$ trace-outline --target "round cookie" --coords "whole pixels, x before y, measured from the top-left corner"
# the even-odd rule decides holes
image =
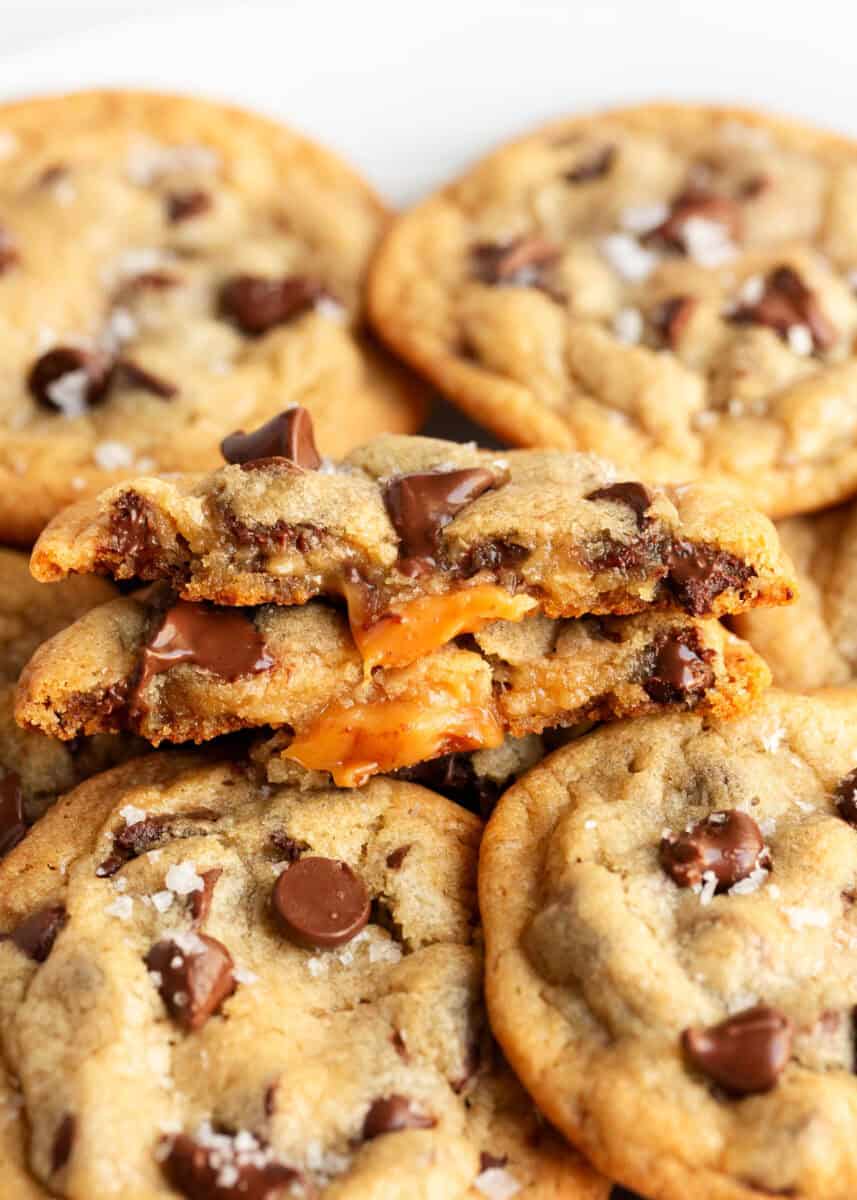
[[[363,275],[388,214],[368,185],[329,152],[266,118],[203,100],[139,92],[91,92],[4,105],[0,115],[0,538],[27,543],[62,506],[126,475],[145,470],[198,469],[216,465],[220,439],[239,426],[258,424],[292,402],[311,410],[323,452],[340,455],[373,432],[413,430],[423,415],[422,389],[366,337],[362,309]]]
[[[482,1153],[508,1154],[498,1076],[487,1051],[475,890],[476,853],[482,825],[475,816],[418,786],[381,779],[354,793],[261,785],[246,765],[180,751],[159,753],[99,776],[60,801],[0,868],[0,1045],[21,1094],[27,1166],[46,1191],[74,1200],[115,1195],[140,1200],[265,1197],[312,1194],[338,1200],[492,1196]],[[609,1187],[569,1151],[566,1177],[557,1182],[559,1144],[547,1141],[544,1172],[528,1158],[532,1199],[603,1200]],[[530,1108],[520,1095],[514,1101],[524,1130]]]
[[[857,143],[793,122],[739,109],[657,104],[561,120],[489,154],[460,178],[398,219],[374,261],[368,293],[372,318],[388,343],[477,420],[512,443],[593,450],[652,479],[728,478],[771,516],[823,508],[857,491],[857,300],[853,294],[857,254]]]
[[[518,1074],[545,1114],[603,1170],[629,1187],[660,1200],[752,1200],[771,1195],[799,1195],[807,1200],[845,1200],[855,1193],[857,1169],[853,1132],[857,1100],[853,1022],[857,944],[857,741],[855,692],[821,693],[811,698],[773,692],[747,717],[729,724],[706,723],[693,715],[646,719],[601,730],[546,759],[504,794],[486,831],[480,860],[480,903],[486,938],[487,998],[493,1029]]]
[[[796,603],[785,611],[737,615],[731,625],[759,651],[769,664],[776,685],[796,691],[820,687],[857,684],[857,566],[857,505],[850,504],[816,515],[788,518],[777,525],[782,545],[794,563],[798,583]]]

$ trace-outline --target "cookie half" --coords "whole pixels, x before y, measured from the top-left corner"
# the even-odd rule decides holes
[[[487,996],[493,1028],[516,1071],[547,1116],[603,1170],[644,1195],[676,1200],[695,1193],[717,1200],[754,1200],[763,1194],[845,1200],[857,1187],[857,1166],[852,1131],[857,1092],[853,1017],[857,935],[857,739],[853,690],[805,698],[772,691],[743,719],[727,724],[686,715],[647,719],[600,730],[545,760],[502,796],[482,843],[479,895],[487,946]]]
[[[222,608],[184,601],[156,586],[95,609],[40,648],[22,674],[15,711],[20,724],[63,739],[118,730],[136,732],[153,743],[204,741],[235,730],[269,726],[285,731],[277,739],[282,755],[310,770],[329,772],[340,786],[358,786],[374,773],[386,773],[454,752],[501,746],[507,734],[518,738],[552,728],[679,707],[727,717],[746,710],[770,680],[760,657],[717,622],[664,613],[562,621],[540,616],[489,624],[465,645],[450,643],[403,668],[366,670],[344,615],[320,601],[292,607]]]
[[[488,155],[457,180],[398,219],[375,260],[368,293],[372,317],[388,343],[480,422],[511,443],[592,450],[649,479],[727,478],[765,512],[780,516],[809,511],[840,501],[857,491],[857,302],[853,290],[857,255],[857,143],[793,122],[741,109],[656,104],[560,120]]]
[[[0,106],[0,392],[4,416],[0,433],[0,538],[29,543],[57,510],[117,479],[146,470],[200,470],[216,465],[218,443],[238,422],[260,423],[291,400],[312,410],[325,453],[341,454],[373,432],[416,429],[424,411],[421,389],[366,336],[362,307],[363,274],[388,215],[368,185],[327,150],[260,116],[204,100],[139,92],[93,92]]]
[[[540,1150],[519,1140],[533,1123],[529,1102],[504,1084],[502,1066],[492,1060],[482,1010],[475,882],[479,819],[424,789],[380,779],[349,795],[259,785],[241,764],[206,761],[201,755],[166,751],[93,779],[57,805],[0,868],[0,1000],[3,1052],[20,1090],[27,1168],[45,1191],[78,1200],[112,1192],[140,1199],[308,1195],[345,1199],[491,1196],[490,1183],[518,1183],[532,1199],[602,1200],[609,1186],[549,1136]],[[506,1108],[517,1110],[512,1130]]]

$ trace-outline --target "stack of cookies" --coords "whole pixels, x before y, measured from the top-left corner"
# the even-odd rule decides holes
[[[772,1195],[851,1200],[857,1187],[854,970],[857,966],[857,750],[848,567],[857,519],[845,508],[805,515],[857,493],[857,302],[851,292],[857,261],[857,147],[783,123],[714,109],[650,108],[560,123],[498,152],[392,225],[370,190],[327,152],[264,120],[197,101],[102,93],[0,109],[0,329],[9,412],[0,450],[0,534],[33,554],[0,550],[0,1149],[5,1199],[254,1200],[512,1200],[746,1200]],[[426,393],[421,374],[514,450],[418,436]],[[367,331],[373,327],[418,374],[390,359]]]

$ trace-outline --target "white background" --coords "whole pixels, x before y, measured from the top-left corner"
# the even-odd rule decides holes
[[[601,3],[551,0],[397,0],[290,0],[221,4],[208,0],[87,0],[31,0],[26,5],[0,0],[0,96],[101,84],[159,86],[232,98],[277,114],[333,145],[356,163],[391,200],[407,203],[498,140],[552,115],[625,100],[668,97],[749,101],[857,133],[857,10],[850,0],[672,0],[605,0]]]

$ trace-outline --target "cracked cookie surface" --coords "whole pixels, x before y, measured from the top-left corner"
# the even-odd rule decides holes
[[[776,1193],[816,1200],[846,1200],[856,1188],[857,1164],[851,1132],[857,1097],[853,1033],[857,859],[857,744],[854,694],[830,692],[807,698],[771,691],[748,716],[725,725],[691,715],[646,719],[601,730],[548,758],[503,795],[484,837],[480,865],[480,902],[486,935],[487,997],[494,1032],[544,1112],[601,1167],[630,1187],[671,1200],[696,1192],[716,1200],[743,1200]]]
[[[819,509],[857,490],[857,362],[852,348],[857,325],[854,283],[857,264],[857,143],[785,120],[737,109],[658,104],[561,120],[490,154],[457,180],[398,219],[375,260],[368,290],[371,315],[387,342],[475,418],[512,443],[593,450],[652,479],[728,477],[763,510],[779,516]]]
[[[512,1182],[531,1200],[604,1200],[610,1187],[544,1128],[539,1142],[530,1104],[491,1050],[482,1011],[475,882],[479,819],[420,787],[380,779],[349,795],[258,784],[243,765],[212,761],[199,753],[163,752],[91,780],[57,806],[0,868],[2,1054],[20,1090],[17,1146],[39,1187],[20,1196],[51,1194],[78,1200],[114,1195],[144,1200],[321,1195],[339,1200],[490,1196]]]
[[[324,452],[341,454],[372,432],[414,430],[424,414],[421,387],[367,338],[362,309],[363,273],[388,214],[367,184],[327,150],[262,117],[201,100],[134,92],[92,92],[0,107],[0,533],[6,541],[30,542],[56,511],[109,482],[145,470],[205,469],[216,464],[219,440],[239,423],[259,423],[288,403],[299,401],[313,411]]]

